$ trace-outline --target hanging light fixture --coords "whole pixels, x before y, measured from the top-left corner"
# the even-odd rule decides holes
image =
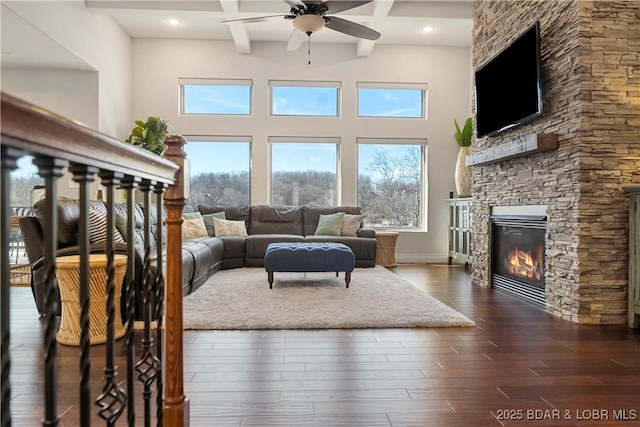
[[[292,21],[293,26],[298,30],[308,35],[309,36],[313,33],[318,31],[324,27],[325,23],[324,19],[318,15],[310,14],[305,14],[297,17]]]
[[[295,29],[303,33],[307,34],[308,38],[308,64],[311,65],[310,56],[310,48],[311,34],[320,30],[325,27],[325,21],[323,17],[317,15],[311,14],[305,14],[296,17],[292,22]]]

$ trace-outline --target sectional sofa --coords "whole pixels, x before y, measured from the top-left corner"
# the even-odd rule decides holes
[[[329,215],[343,212],[348,215],[361,215],[360,208],[336,206],[287,206],[265,205],[230,207],[200,206],[185,206],[184,214],[189,220],[200,218],[210,223],[211,217],[236,224],[244,223],[244,233],[217,235],[215,229],[210,228],[199,237],[182,238],[183,296],[193,293],[215,273],[221,269],[264,266],[264,255],[269,242],[337,242],[346,244],[354,252],[356,267],[371,267],[375,266],[376,248],[375,230],[359,226],[352,235],[315,235],[322,215]],[[20,227],[24,237],[27,254],[32,270],[32,289],[37,309],[41,315],[45,313],[45,277],[43,258],[44,233],[41,224],[44,213],[43,201],[35,205],[35,217],[20,218]],[[80,212],[78,200],[62,198],[57,201],[58,217],[58,250],[56,256],[74,255],[79,253],[77,234]],[[140,205],[134,205],[135,231],[134,239],[136,252],[135,268],[136,300],[136,318],[142,318],[142,262],[144,255],[144,213]],[[98,220],[93,221],[95,217],[106,218],[106,205],[101,201],[90,201],[90,215],[91,253],[97,253],[106,251],[105,242],[95,238]],[[117,203],[115,224],[121,239],[115,243],[116,253],[126,253],[126,224],[122,223],[123,218],[127,218],[127,205]],[[150,242],[152,261],[158,252],[156,243],[154,239]],[[149,213],[151,225],[157,223],[154,208]],[[151,275],[156,276],[155,263],[151,262]],[[123,291],[122,311],[125,308]],[[155,236],[155,228],[150,230]]]

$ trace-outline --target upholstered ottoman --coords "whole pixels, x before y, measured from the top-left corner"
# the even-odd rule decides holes
[[[268,282],[272,290],[273,272],[330,272],[335,271],[337,276],[340,271],[344,271],[346,285],[348,289],[355,262],[355,256],[349,247],[341,243],[317,243],[298,242],[294,243],[272,243],[268,245],[264,258],[264,267],[268,274]]]

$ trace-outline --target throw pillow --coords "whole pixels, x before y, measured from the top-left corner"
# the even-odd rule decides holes
[[[208,236],[203,219],[201,218],[197,218],[193,219],[189,219],[183,220],[181,231],[182,231],[182,238],[184,239],[200,237],[206,237]]]
[[[357,231],[360,227],[361,224],[365,217],[365,215],[359,215],[345,214],[343,220],[341,228],[340,235],[345,236],[357,236]]]
[[[217,218],[215,216],[213,219],[215,231],[215,237],[226,236],[247,236],[246,226],[244,221],[235,221]]]
[[[182,215],[183,219],[187,220],[201,218],[201,213],[199,212],[183,212]]]
[[[89,224],[89,237],[90,243],[102,243],[107,241],[107,214],[95,209],[90,209],[88,214]],[[125,241],[120,232],[114,226],[114,242],[123,242]]]
[[[330,235],[339,236],[341,229],[345,212],[337,212],[337,213],[326,215],[320,214],[318,225],[314,234],[317,235]]]
[[[215,235],[215,227],[214,223],[213,218],[226,219],[226,216],[224,211],[223,211],[215,213],[202,215],[202,218],[204,221],[207,232],[207,233],[210,237],[214,237]]]

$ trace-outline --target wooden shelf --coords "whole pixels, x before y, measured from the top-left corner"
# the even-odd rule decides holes
[[[558,138],[557,134],[531,134],[491,147],[476,151],[466,156],[466,166],[477,166],[500,162],[506,160],[558,149]]]

